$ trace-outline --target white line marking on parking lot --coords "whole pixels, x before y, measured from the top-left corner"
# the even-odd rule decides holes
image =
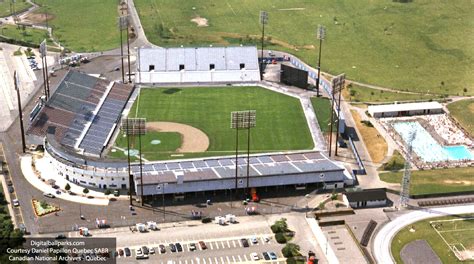
[[[225,264],[224,258],[223,257],[219,257],[221,258],[221,263],[224,264]]]
[[[224,241],[221,241],[222,248],[226,248],[225,247]]]
[[[242,247],[242,245],[241,240],[238,240],[239,246]]]
[[[236,246],[235,240],[232,240],[233,246],[233,247],[237,247]]]
[[[238,257],[240,263],[241,261],[242,263],[242,260],[240,256],[241,255],[236,256]]]
[[[182,264],[181,260],[179,260],[179,264]]]
[[[206,264],[206,261],[203,257],[203,263]]]
[[[230,260],[228,256],[226,256],[227,263],[230,263]]]
[[[244,254],[244,258],[247,263],[248,260],[246,254],[245,256]]]
[[[212,264],[212,262],[211,258],[208,258],[209,262],[209,264]],[[216,262],[216,264],[217,264],[217,263]]]
[[[234,264],[236,261],[235,256],[232,256],[233,262]]]
[[[231,245],[230,247],[230,241],[228,240],[227,239],[227,244],[230,249]]]
[[[219,263],[217,257],[214,258],[216,264]]]
[[[212,243],[208,243],[210,244],[211,251],[213,248]]]
[[[216,248],[219,249],[219,245],[218,242],[215,242]]]

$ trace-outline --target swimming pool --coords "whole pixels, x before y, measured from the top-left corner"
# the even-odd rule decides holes
[[[413,133],[416,132],[415,138],[412,143],[413,150],[424,162],[435,162],[451,160],[451,161],[467,159],[474,159],[473,156],[466,146],[462,145],[454,146],[442,146],[432,137],[430,133],[423,128],[418,122],[414,121],[408,122],[397,122],[393,124],[393,127],[406,143],[408,141]]]

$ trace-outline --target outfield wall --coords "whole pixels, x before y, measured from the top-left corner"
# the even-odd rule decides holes
[[[174,83],[178,84],[187,83],[229,83],[256,82],[260,82],[260,74],[258,70],[247,70],[243,69],[243,70],[210,71],[187,71],[161,72],[149,71],[151,72],[138,72],[136,76],[136,83],[141,84],[165,84]]]

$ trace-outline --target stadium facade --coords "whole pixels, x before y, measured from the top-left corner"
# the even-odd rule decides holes
[[[249,47],[208,47],[186,48],[138,48],[138,56],[137,69],[135,82],[139,84],[189,84],[222,83],[235,83],[256,82],[260,81],[260,77],[257,48],[253,46]]]

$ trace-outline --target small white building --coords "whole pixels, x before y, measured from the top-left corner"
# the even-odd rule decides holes
[[[387,205],[388,201],[385,188],[376,188],[372,189],[366,189],[361,191],[347,192],[345,194],[349,203],[352,208],[376,207],[382,207]]]
[[[225,83],[260,82],[260,76],[257,47],[253,46],[243,47],[239,46],[237,47],[201,47],[191,48],[187,47],[183,48],[138,48],[138,56],[137,69],[135,82],[141,84],[174,84]]]
[[[435,114],[439,114],[444,112],[443,107],[440,103],[436,102],[421,102],[419,103],[411,103],[395,104],[379,105],[369,106],[368,111],[371,116],[375,118],[386,117],[396,117],[418,115]]]

